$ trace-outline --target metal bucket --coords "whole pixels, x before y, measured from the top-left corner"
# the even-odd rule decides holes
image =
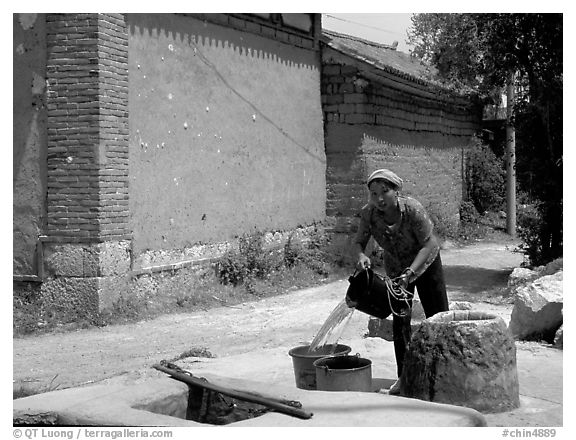
[[[290,350],[288,354],[292,357],[295,379],[297,388],[312,390],[316,390],[316,372],[313,363],[319,359],[328,356],[335,356],[346,355],[351,351],[351,347],[341,344],[335,345],[332,344],[321,347],[310,354],[309,349],[309,345],[295,347]]]
[[[325,357],[317,360],[313,363],[316,371],[316,376],[317,390],[330,391],[355,391],[372,392],[372,373],[371,368],[372,362],[368,359],[362,358],[358,355],[352,356],[346,355],[335,357]]]

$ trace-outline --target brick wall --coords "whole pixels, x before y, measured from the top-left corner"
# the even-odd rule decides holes
[[[356,213],[367,201],[366,177],[377,168],[390,168],[405,181],[403,192],[420,200],[424,205],[441,212],[455,223],[458,218],[458,210],[462,195],[462,153],[479,127],[481,113],[472,101],[430,85],[379,69],[326,47],[323,53],[322,93],[327,161],[327,216],[335,231],[348,233],[355,230],[357,223]]]
[[[44,238],[44,276],[41,291],[45,313],[57,314],[63,321],[96,317],[101,309],[110,305],[119,293],[126,289],[128,273],[130,269],[130,244],[128,174],[128,40],[123,14],[46,14],[46,21],[47,185],[47,222]]]
[[[287,43],[293,46],[308,49],[317,49],[319,45],[319,36],[321,32],[321,25],[320,14],[306,14],[302,13],[284,14],[270,14],[266,13],[252,14],[242,14],[234,13],[218,14],[210,13],[208,14],[198,13],[192,14],[183,14],[194,18],[225,26],[237,30],[267,37],[279,42]]]
[[[128,226],[128,150],[127,85],[127,38],[123,18],[120,14],[47,14],[47,46],[48,52],[46,73],[47,85],[48,131],[47,150],[47,240],[65,242],[95,242],[113,239],[127,239],[130,234]]]
[[[470,138],[479,128],[480,117],[479,108],[470,100],[432,86],[425,86],[371,67],[367,69],[354,65],[323,63],[322,80],[322,98],[325,121],[346,124],[364,124],[372,126],[389,128],[387,141],[399,144],[406,144],[440,148],[467,144]],[[352,59],[351,63],[360,64]]]

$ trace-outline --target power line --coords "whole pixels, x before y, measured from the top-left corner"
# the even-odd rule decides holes
[[[333,16],[329,14],[323,14],[327,17],[337,20],[353,24],[372,29],[384,32],[395,35],[402,35],[401,33],[388,30],[377,27],[364,24],[349,20]]]

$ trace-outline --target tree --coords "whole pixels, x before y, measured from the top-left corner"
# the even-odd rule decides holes
[[[563,59],[563,14],[454,14],[413,14],[408,42],[414,46],[412,55],[434,65],[438,72],[437,80],[458,91],[477,94],[486,104],[495,102],[503,89],[511,73],[515,73],[515,85],[517,100],[514,110],[513,122],[516,130],[517,179],[521,189],[537,201],[542,216],[538,234],[543,260],[548,261],[562,255],[563,149],[562,125]]]

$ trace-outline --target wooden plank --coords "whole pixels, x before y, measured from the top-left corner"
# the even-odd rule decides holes
[[[169,375],[174,379],[185,383],[189,386],[195,386],[218,392],[225,395],[242,400],[266,406],[278,412],[303,419],[310,419],[314,414],[302,410],[300,402],[265,397],[255,393],[228,388],[211,383],[205,379],[196,377],[190,373],[175,366],[177,369],[161,364],[156,364],[152,367]]]

